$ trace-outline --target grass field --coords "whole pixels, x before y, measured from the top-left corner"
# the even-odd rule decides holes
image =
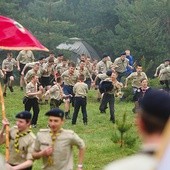
[[[134,126],[134,120],[135,116],[132,112],[133,103],[120,102],[117,98],[116,101],[115,106],[116,124],[111,123],[109,120],[109,112],[108,108],[106,114],[101,114],[99,111],[99,103],[96,99],[96,90],[90,90],[88,96],[88,103],[87,107],[88,117],[88,125],[86,126],[83,125],[81,112],[80,111],[76,126],[71,126],[71,120],[66,120],[64,127],[66,129],[71,129],[78,133],[81,138],[83,138],[86,144],[86,152],[84,162],[84,170],[97,170],[102,169],[103,166],[116,159],[135,153],[139,148],[140,140]],[[5,99],[5,103],[6,115],[10,122],[10,126],[13,126],[15,123],[15,114],[25,109],[22,103],[22,99],[24,95],[24,93],[20,91],[19,87],[15,86],[13,94],[7,90],[7,96]],[[133,125],[128,132],[126,138],[129,143],[122,146],[124,147],[120,147],[119,133],[117,130],[117,124],[121,124],[123,115],[126,111],[127,119],[126,123]],[[46,128],[47,124],[47,117],[44,116],[44,113],[49,110],[49,105],[40,105],[40,110],[38,124],[37,128],[32,131],[36,134],[39,128]],[[33,170],[41,170],[41,161],[35,161]],[[75,170],[77,163],[77,147],[74,150],[74,154]],[[1,145],[0,150],[1,153],[4,153],[5,147],[4,145]],[[116,139],[115,139],[115,133],[117,134]],[[71,109],[71,113],[74,111]]]

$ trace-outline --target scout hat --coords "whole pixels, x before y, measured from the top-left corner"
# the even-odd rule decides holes
[[[52,116],[57,117],[64,118],[64,113],[61,109],[55,108],[57,109],[52,109],[44,114],[47,116]]]
[[[163,90],[153,89],[151,89],[147,91],[142,99],[139,101],[140,107],[145,113],[146,114],[156,118],[160,120],[160,121],[163,120],[167,121],[170,116],[170,94],[167,92]]]
[[[14,117],[21,119],[31,119],[32,118],[32,114],[28,111],[23,111],[19,113]]]

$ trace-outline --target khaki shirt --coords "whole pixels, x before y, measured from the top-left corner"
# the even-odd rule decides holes
[[[14,144],[17,131],[18,131],[18,129],[15,125],[10,131],[10,148],[9,146],[10,155],[8,163],[15,165],[21,164],[22,163],[26,161],[27,160],[31,160],[33,159],[32,155],[33,149],[33,144],[35,140],[35,135],[31,132],[24,136],[19,138],[19,148],[20,152],[18,154],[15,150]]]
[[[35,95],[29,96],[31,95],[28,96],[27,93],[33,93],[37,92],[37,84],[35,85],[31,82],[29,82],[26,86],[26,95],[27,97],[32,98],[36,98],[34,97],[38,98],[37,95]]]
[[[110,68],[111,70],[112,62],[110,61],[106,61],[106,62],[105,64],[102,60],[98,62],[96,66],[96,69],[98,73],[106,73]]]
[[[57,71],[61,74],[67,70],[68,70],[68,65],[67,63],[64,67],[62,64],[60,64],[56,66],[55,69]]]
[[[102,73],[104,74],[99,74],[96,76],[102,80],[104,80],[109,77],[105,74],[107,73]]]
[[[81,69],[79,68],[81,67],[77,67],[77,69],[79,73],[79,74],[83,74],[85,77],[86,78],[84,79],[91,78],[91,75],[87,68],[85,66],[83,70]]]
[[[113,86],[113,87],[112,91],[106,93],[111,94],[117,95],[117,93],[121,92],[121,89],[123,86],[124,85],[116,80],[114,83],[112,80],[113,79],[109,77],[104,80],[104,81],[108,81],[112,82]]]
[[[36,72],[35,73],[34,69],[30,69],[32,70],[29,70],[26,74],[24,78],[26,82],[30,82],[31,80],[32,75],[35,75],[39,77],[40,79],[41,75],[41,74],[39,70]]]
[[[54,144],[54,151],[52,157],[54,161],[53,165],[49,166],[48,163],[48,157],[42,157],[43,161],[43,165],[42,169],[49,170],[73,170],[73,147],[74,145],[78,147],[79,148],[84,148],[85,146],[84,142],[83,141],[76,133],[71,130],[69,130],[61,129],[60,132],[59,137],[58,135]],[[46,148],[50,146],[52,146],[52,142],[50,133],[50,129],[40,129],[40,130],[37,134],[37,136],[35,141],[34,150],[38,152],[39,151],[41,151]]]
[[[74,85],[73,90],[74,95],[75,93],[75,97],[86,97],[88,92],[88,85],[83,82],[78,82]]]
[[[2,63],[2,69],[7,69],[5,70],[9,72],[13,71],[13,67],[16,66],[17,63],[15,59],[13,58],[12,57],[11,61],[7,59],[4,59]]]
[[[28,64],[26,63],[33,62],[35,60],[34,56],[31,50],[26,50],[28,51],[25,50],[21,50],[23,51],[20,51],[16,59],[18,61],[23,64]]]
[[[115,59],[114,64],[115,66],[116,64],[115,70],[116,72],[121,73],[125,72],[126,71],[126,67],[129,65],[129,61],[126,57],[124,61],[121,61],[123,60],[119,57]]]
[[[162,80],[170,80],[170,66],[168,66],[160,70],[159,79]]]
[[[63,92],[61,86],[58,84],[56,84],[52,86],[49,90],[50,98],[53,99],[59,100],[62,99]]]
[[[54,70],[54,65],[53,64],[51,65],[48,63],[46,63],[42,65],[41,72],[42,77],[48,77],[53,74]]]
[[[74,71],[73,75],[71,75],[69,74],[69,70],[66,70],[61,76],[63,79],[65,85],[67,85],[74,86],[78,79],[78,76],[79,74],[77,70]]]
[[[138,72],[134,72],[130,74],[126,79],[127,82],[129,79],[132,79],[132,87],[140,88],[141,86],[141,80],[144,78],[148,79],[147,78],[147,77],[145,73],[143,72],[142,72],[139,74],[136,73]]]

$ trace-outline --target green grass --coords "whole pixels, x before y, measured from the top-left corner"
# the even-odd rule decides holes
[[[108,108],[106,114],[100,114],[99,109],[99,102],[96,101],[97,91],[91,90],[88,95],[88,103],[87,107],[88,117],[88,125],[84,127],[82,120],[82,115],[80,111],[76,126],[71,126],[71,120],[66,120],[64,127],[66,129],[71,129],[78,133],[81,138],[85,141],[86,145],[86,152],[84,162],[84,170],[97,170],[102,169],[103,166],[116,159],[135,153],[139,149],[140,141],[138,135],[134,126],[134,119],[135,115],[132,113],[133,103],[120,102],[117,98],[116,100],[115,107],[116,122],[121,122],[122,118],[124,112],[127,112],[127,122],[132,123],[132,127],[130,129],[127,134],[128,135],[127,139],[130,144],[125,144],[121,149],[120,146],[119,140],[113,140],[115,132],[119,135],[117,131],[116,124],[111,123],[109,120],[109,112]],[[10,122],[10,126],[13,126],[15,123],[15,114],[25,109],[22,103],[22,99],[25,93],[20,91],[19,87],[15,86],[14,88],[15,92],[11,93],[7,90],[7,96],[5,99],[5,103],[6,115]],[[40,105],[40,110],[38,123],[38,127],[32,131],[36,134],[39,128],[46,128],[47,123],[47,119],[44,115],[45,112],[49,110],[49,105]],[[41,170],[41,161],[35,161],[33,170]],[[77,163],[77,150],[75,147],[74,151],[75,165],[75,170]],[[4,154],[4,147],[2,144],[0,147],[0,152]],[[74,111],[71,109],[71,113]],[[119,136],[116,137],[119,138]]]

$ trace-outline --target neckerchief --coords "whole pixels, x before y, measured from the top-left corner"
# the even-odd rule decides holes
[[[25,136],[31,132],[31,130],[29,130],[23,133],[19,132],[20,131],[17,132],[15,137],[14,142],[15,151],[18,153],[20,152],[19,147],[19,140],[20,138]]]
[[[51,131],[50,130],[50,134],[52,142],[52,146],[54,149],[54,146],[57,136],[61,135],[59,134],[61,133],[54,133]],[[48,158],[48,164],[49,166],[53,165],[54,161],[52,156],[51,154]]]

